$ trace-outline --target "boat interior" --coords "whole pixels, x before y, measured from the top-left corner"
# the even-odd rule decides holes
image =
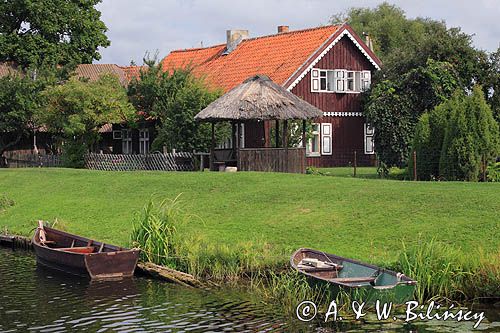
[[[124,250],[122,248],[88,239],[68,234],[61,231],[45,227],[42,225],[37,228],[38,230],[35,236],[35,240],[37,240],[41,246],[47,247],[55,250],[81,254],[85,254],[107,252],[114,252]]]
[[[367,267],[362,265],[339,259],[321,252],[304,250],[296,255],[293,259],[293,261],[298,270],[315,277],[321,279],[331,282],[339,283],[354,286],[370,285],[374,286],[378,284],[379,277],[384,274],[381,270],[374,268]]]

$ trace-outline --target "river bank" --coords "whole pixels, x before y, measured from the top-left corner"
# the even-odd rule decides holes
[[[74,332],[106,330],[177,331],[181,330],[250,332],[261,331],[310,332],[319,330],[323,332],[375,332],[386,331],[409,332],[460,332],[472,330],[473,322],[415,320],[405,324],[403,313],[395,313],[397,320],[378,320],[374,310],[366,310],[366,316],[357,321],[348,310],[339,310],[345,320],[323,322],[322,315],[310,322],[301,322],[294,316],[284,315],[280,305],[267,303],[251,289],[232,287],[201,289],[187,288],[140,277],[111,282],[94,282],[55,272],[36,265],[34,256],[28,251],[16,251],[0,248],[0,287],[3,291],[0,306],[0,331],[70,331]],[[484,311],[485,318],[479,327],[483,332],[493,332],[500,327],[500,311],[477,304],[473,311]]]
[[[436,295],[458,300],[498,296],[500,237],[500,222],[497,215],[500,205],[497,199],[500,183],[430,183],[301,175],[254,173],[168,173],[152,172],[116,173],[63,169],[20,169],[16,170],[0,170],[1,195],[7,197],[9,204],[0,215],[0,227],[11,232],[28,235],[38,219],[57,221],[57,226],[71,232],[123,246],[131,246],[130,236],[134,219],[150,198],[174,198],[181,193],[181,209],[193,218],[176,226],[177,237],[184,241],[176,243],[177,251],[174,267],[202,278],[231,283],[243,277],[252,285],[266,284],[275,286],[267,293],[279,299],[293,299],[295,284],[286,280],[295,278],[275,272],[287,272],[289,256],[297,247],[311,247],[404,272],[420,281],[432,281],[431,285],[420,283],[422,287],[416,297],[429,299]]]

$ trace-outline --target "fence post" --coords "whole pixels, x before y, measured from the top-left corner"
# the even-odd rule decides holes
[[[413,175],[414,181],[417,181],[417,164],[416,157],[417,159],[416,151],[413,151]]]
[[[353,173],[353,177],[356,177],[357,171],[357,153],[358,152],[354,151],[354,159],[353,164],[354,168]]]

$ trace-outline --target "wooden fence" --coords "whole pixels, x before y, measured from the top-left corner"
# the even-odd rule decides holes
[[[109,171],[124,171],[147,170],[172,171],[194,171],[193,157],[193,153],[180,152],[178,153],[169,153],[165,154],[161,153],[157,153],[145,155],[104,154],[90,153],[85,156],[85,167],[89,169]]]
[[[62,166],[62,161],[59,155],[51,155],[35,154],[27,152],[7,151],[3,155],[7,164],[6,166],[10,168],[40,167],[58,167]]]
[[[264,148],[246,149],[239,149],[238,158],[238,168],[242,171],[253,171],[276,172],[301,173],[305,173],[305,148]]]

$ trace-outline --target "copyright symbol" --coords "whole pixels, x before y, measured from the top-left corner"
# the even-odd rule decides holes
[[[313,302],[309,301],[304,301],[298,305],[296,309],[296,314],[297,318],[301,321],[306,322],[310,321],[314,319],[317,313],[317,308],[315,304]]]

